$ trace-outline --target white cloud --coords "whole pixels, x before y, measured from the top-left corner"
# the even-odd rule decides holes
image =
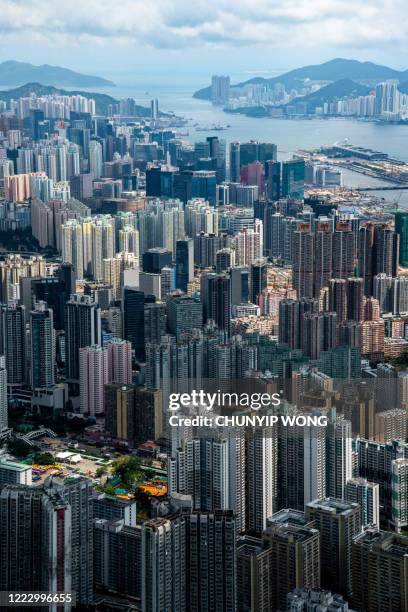
[[[350,46],[354,47],[393,44],[404,46],[408,33],[408,20],[404,18],[406,12],[405,0],[180,0],[68,0],[58,3],[53,0],[0,0],[0,32],[3,39],[20,41],[23,33],[26,40],[46,40],[64,45],[77,44],[84,40],[98,42],[111,38],[121,44],[128,42],[160,48],[179,48],[197,46],[236,46],[260,43],[276,47],[321,47],[325,45]]]

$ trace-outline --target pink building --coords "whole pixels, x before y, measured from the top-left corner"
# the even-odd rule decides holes
[[[109,352],[110,382],[122,384],[132,384],[132,351],[131,342],[117,338],[113,338],[108,342],[106,346]]]
[[[258,192],[260,195],[264,193],[265,189],[265,181],[264,166],[260,161],[255,161],[241,168],[240,177],[241,183],[248,185],[256,185],[258,188]]]
[[[98,345],[93,345],[79,349],[80,387],[80,409],[81,413],[93,416],[104,413],[104,385],[110,382],[109,349]]]

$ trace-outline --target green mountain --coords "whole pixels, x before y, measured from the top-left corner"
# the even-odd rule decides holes
[[[10,90],[0,91],[0,100],[8,101],[11,99],[17,99],[22,97],[26,97],[33,93],[39,96],[56,94],[63,95],[81,95],[87,98],[91,98],[95,99],[96,105],[96,112],[99,114],[107,114],[108,106],[112,104],[116,104],[118,101],[114,98],[108,95],[98,93],[81,91],[77,90],[73,91],[69,91],[52,86],[44,85],[37,83],[27,83],[24,85]]]
[[[370,87],[355,82],[350,79],[346,78],[329,84],[310,94],[295,99],[290,102],[290,105],[296,104],[297,101],[307,104],[308,112],[314,112],[315,108],[321,106],[325,103],[329,103],[341,99],[368,95],[371,90]]]
[[[49,85],[71,87],[99,87],[114,86],[114,83],[101,77],[82,74],[59,66],[43,65],[37,66],[29,63],[11,60],[0,63],[0,85],[13,86],[21,85],[28,82],[40,82]]]
[[[348,79],[364,85],[374,85],[379,82],[389,79],[395,79],[401,82],[408,81],[408,71],[400,71],[370,62],[362,62],[355,60],[337,58],[321,64],[305,66],[285,73],[277,77],[270,78],[256,77],[232,86],[233,87],[241,87],[246,84],[261,84],[274,85],[279,83],[284,85],[287,91],[294,89],[301,89],[305,80],[320,81],[330,81],[334,82]],[[209,100],[211,96],[211,87],[206,87],[194,93],[193,97],[200,99]]]
[[[38,96],[55,94],[64,95],[80,95],[89,99],[91,98],[95,99],[96,105],[96,113],[102,115],[107,115],[109,105],[117,104],[118,100],[108,95],[99,93],[77,90],[67,90],[37,83],[28,83],[17,88],[3,91],[0,91],[0,100],[8,101],[12,99],[17,99],[22,97],[26,97],[33,93]],[[150,117],[150,108],[136,105],[135,108],[138,117]],[[159,116],[169,116],[165,113],[159,112]]]

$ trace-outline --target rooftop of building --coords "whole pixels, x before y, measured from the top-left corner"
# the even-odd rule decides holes
[[[348,514],[360,507],[357,503],[343,501],[333,498],[326,498],[322,499],[315,500],[307,504],[307,508],[315,509],[324,511],[324,512],[337,515]]]
[[[24,472],[30,470],[31,470],[31,466],[18,462],[7,457],[0,457],[0,469],[3,469],[13,471]]]

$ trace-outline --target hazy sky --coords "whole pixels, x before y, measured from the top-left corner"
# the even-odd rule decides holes
[[[175,79],[190,75],[195,82],[202,81],[205,85],[210,73],[227,73],[237,76],[257,74],[271,75],[309,63],[318,63],[337,57],[344,57],[375,61],[397,68],[408,69],[408,0],[107,0],[0,0],[0,61],[8,59],[63,65],[73,69],[118,78],[125,82],[129,74],[175,75]]]

